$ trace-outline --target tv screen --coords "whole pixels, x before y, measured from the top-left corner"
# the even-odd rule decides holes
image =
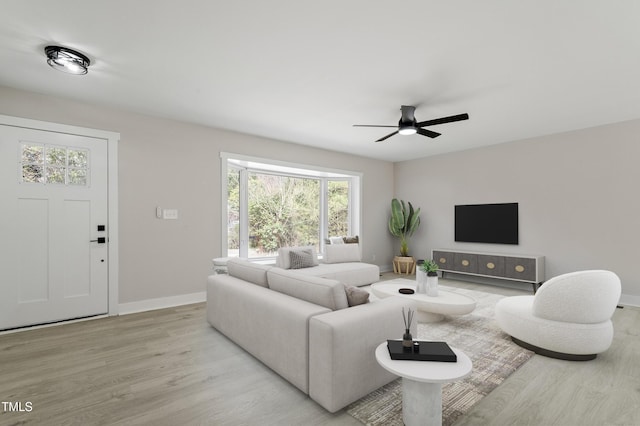
[[[518,244],[519,240],[518,227],[518,203],[502,203],[496,204],[455,205],[455,241],[460,242],[471,242],[505,244]]]

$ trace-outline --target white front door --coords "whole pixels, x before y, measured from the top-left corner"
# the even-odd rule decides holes
[[[108,251],[109,237],[107,194],[107,140],[75,135],[0,125],[0,255],[0,330],[108,313]]]

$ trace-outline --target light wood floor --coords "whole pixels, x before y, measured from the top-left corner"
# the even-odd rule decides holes
[[[204,303],[186,306],[118,317],[100,319],[10,334],[0,335],[0,402],[31,402],[31,412],[8,412],[0,404],[0,425],[28,424],[39,425],[143,425],[360,425],[344,411],[332,415],[205,323]],[[554,360],[536,355],[460,420],[456,425],[640,425],[640,339],[638,331],[640,309],[628,307],[616,311],[614,317],[616,336],[611,349],[593,361],[581,363]],[[465,283],[456,283],[462,287],[508,295],[528,293],[524,291]]]

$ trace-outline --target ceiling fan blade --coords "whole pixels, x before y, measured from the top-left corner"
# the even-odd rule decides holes
[[[432,138],[434,138],[440,136],[441,134],[430,130],[419,128],[416,129],[418,134]]]
[[[353,127],[381,127],[392,128],[396,128],[399,126],[395,125],[360,125],[354,124]]]
[[[396,135],[398,132],[399,131],[395,131],[375,141],[376,142],[381,142],[387,139],[392,136]]]
[[[415,125],[418,127],[421,127],[441,124],[459,121],[465,120],[469,119],[469,115],[466,113],[460,114],[436,119],[419,122]]]

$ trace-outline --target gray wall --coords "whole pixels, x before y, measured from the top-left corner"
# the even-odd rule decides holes
[[[119,132],[120,226],[120,302],[124,303],[201,292],[211,268],[211,259],[220,255],[220,193],[219,152],[223,151],[363,172],[363,247],[365,260],[387,268],[399,244],[387,231],[390,198],[396,195],[423,209],[421,227],[410,242],[411,253],[420,258],[427,257],[432,248],[443,248],[546,255],[546,277],[580,269],[603,268],[615,271],[622,279],[625,302],[640,305],[640,279],[634,270],[640,229],[640,202],[636,185],[640,180],[640,172],[636,166],[640,153],[640,120],[394,164],[148,116],[0,87],[0,114]],[[458,203],[520,202],[520,245],[514,246],[454,243],[453,238],[453,206]],[[159,206],[179,209],[180,219],[174,222],[155,219],[155,207]]]
[[[223,151],[363,173],[363,192],[364,210],[361,234],[364,260],[374,263],[388,264],[393,254],[386,228],[388,204],[393,195],[393,163],[369,159],[175,121],[163,119],[0,87],[0,114],[118,132],[122,135],[119,147],[120,263],[119,300],[125,303],[204,292],[206,276],[211,273],[211,259],[220,256],[221,239],[220,162],[219,153]],[[155,218],[155,206],[179,209],[179,221],[159,220]]]
[[[585,269],[608,269],[617,273],[622,280],[623,301],[640,306],[640,276],[637,271],[640,237],[640,199],[638,188],[640,180],[640,120],[636,120],[460,152],[397,163],[395,167],[395,195],[422,208],[422,225],[409,244],[417,258],[428,257],[434,248],[444,248],[524,254],[545,255],[547,278],[566,272]],[[519,226],[520,244],[516,246],[454,242],[454,205],[518,201],[520,218]],[[439,140],[433,143],[447,143]]]

